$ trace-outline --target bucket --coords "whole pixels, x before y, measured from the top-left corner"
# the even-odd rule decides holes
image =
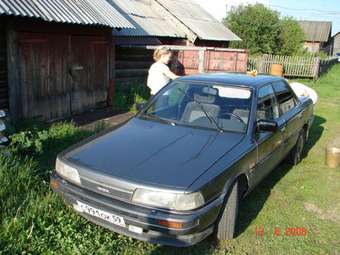
[[[333,168],[338,168],[336,167],[340,166],[340,139],[336,139],[336,140],[329,144],[328,145],[326,149],[326,163],[328,167]]]
[[[282,77],[283,75],[283,65],[279,64],[273,64],[271,67],[271,75],[278,76]]]

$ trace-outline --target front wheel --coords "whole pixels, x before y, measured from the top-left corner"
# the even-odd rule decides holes
[[[239,193],[238,182],[236,181],[233,185],[231,189],[230,193],[226,201],[225,207],[223,211],[217,226],[217,239],[220,241],[233,239],[235,237],[236,223],[238,211],[239,201]]]

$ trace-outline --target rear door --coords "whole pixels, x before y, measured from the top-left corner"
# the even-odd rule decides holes
[[[296,144],[298,136],[300,132],[303,125],[302,124],[303,111],[300,107],[296,107],[298,103],[298,100],[293,92],[286,82],[283,81],[273,82],[273,88],[275,92],[279,108],[280,118],[284,121],[284,125],[281,129],[283,133],[283,154],[286,155],[292,148]]]
[[[258,91],[257,107],[256,118],[258,120],[273,120],[277,121],[279,125],[279,129],[275,132],[270,132],[256,133],[255,135],[256,141],[258,145],[258,155],[257,162],[255,170],[254,179],[254,186],[259,182],[281,161],[282,155],[282,138],[283,140],[281,129],[284,124],[284,120],[279,118],[279,111],[277,102],[274,91],[271,84],[261,87]]]

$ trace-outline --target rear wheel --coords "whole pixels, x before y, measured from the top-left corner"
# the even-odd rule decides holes
[[[230,193],[226,201],[225,207],[223,211],[217,226],[217,239],[220,241],[233,239],[235,237],[236,223],[238,211],[239,201],[239,188],[238,181],[236,181],[233,185],[231,189]]]
[[[302,159],[304,146],[305,142],[305,132],[303,131],[301,131],[298,138],[297,142],[289,154],[288,159],[289,163],[295,166],[296,165],[300,163]]]

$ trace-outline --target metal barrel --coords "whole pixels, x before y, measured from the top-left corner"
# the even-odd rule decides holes
[[[332,142],[326,147],[326,165],[331,168],[338,168],[336,167],[340,166],[340,139],[337,139]]]
[[[283,75],[283,65],[279,64],[273,64],[271,67],[271,74],[275,76],[279,76],[282,77]]]

